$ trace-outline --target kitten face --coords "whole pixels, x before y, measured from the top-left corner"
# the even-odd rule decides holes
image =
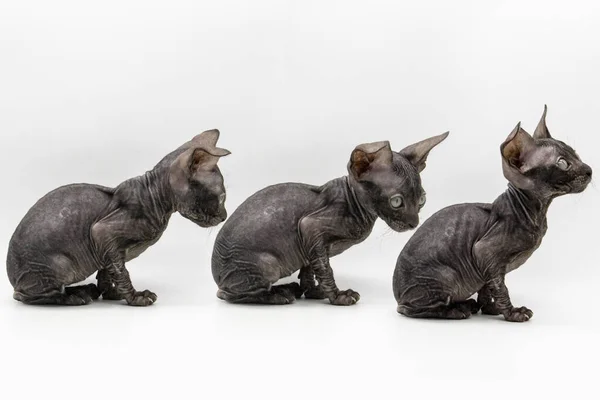
[[[592,174],[592,169],[580,159],[574,149],[560,141],[552,139],[539,139],[535,141],[535,149],[531,155],[532,161],[527,165],[523,174],[535,182],[535,186],[542,190],[558,195],[570,193],[580,193],[585,189],[591,180]]]
[[[202,227],[210,227],[215,226],[224,221],[227,216],[225,205],[226,194],[222,175],[216,165],[214,168],[208,171],[198,171],[193,174],[189,180],[187,189],[182,193],[177,195],[178,210],[181,215]]]
[[[398,153],[394,152],[390,167],[375,174],[361,183],[369,197],[374,210],[377,214],[389,227],[398,232],[414,229],[419,223],[418,213],[426,201],[425,192],[422,187],[419,173],[414,165]]]
[[[219,137],[219,130],[210,130],[198,135],[187,144],[188,149],[178,156],[171,166],[169,180],[175,199],[177,211],[183,216],[202,227],[209,227],[217,225],[226,219],[227,215],[225,208],[225,191],[223,177],[217,165],[218,159],[231,153],[226,149],[217,148],[216,144]]]
[[[421,184],[420,173],[425,167],[425,161],[430,150],[446,138],[449,133],[445,133],[411,145],[399,152],[393,152],[390,147],[389,142],[381,142],[358,145],[352,154],[348,168],[352,178],[356,181],[361,192],[368,200],[368,207],[392,229],[398,232],[416,228],[419,222],[418,214],[426,201],[426,196]]]
[[[530,135],[518,125],[501,146],[501,151],[503,159],[503,169],[505,177],[516,186],[522,189],[533,191],[547,197],[554,197],[570,193],[581,193],[591,181],[592,173],[591,167],[583,162],[573,148],[562,142],[551,137],[545,122],[546,108],[533,136]]]

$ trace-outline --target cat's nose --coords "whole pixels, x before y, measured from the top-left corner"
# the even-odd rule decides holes
[[[586,176],[587,176],[590,180],[592,176],[592,170],[590,166],[586,165],[584,165],[584,172]]]
[[[408,218],[406,221],[406,223],[410,229],[413,229],[417,227],[419,223],[419,217],[417,216],[419,215]]]

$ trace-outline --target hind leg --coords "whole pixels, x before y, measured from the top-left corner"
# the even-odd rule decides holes
[[[65,293],[69,295],[74,295],[78,296],[87,300],[88,296],[92,301],[98,299],[101,293],[98,288],[95,284],[89,284],[85,285],[71,286],[65,287]]]
[[[273,293],[277,293],[283,295],[288,298],[298,299],[301,298],[304,292],[301,288],[301,285],[295,282],[286,284],[274,285],[270,288]]]
[[[58,284],[54,285],[47,285],[38,288],[32,287],[25,289],[20,288],[13,293],[13,298],[26,304],[37,305],[86,305],[98,298],[99,293],[95,284],[70,287],[66,287],[62,290]]]
[[[65,286],[70,283],[67,279],[72,279],[72,274],[63,275],[64,270],[69,271],[73,268],[66,257],[55,256],[53,265],[48,265],[37,262],[30,262],[23,265],[15,282],[13,298],[26,304],[45,304],[68,305],[83,305],[91,303],[94,299],[98,298],[98,290],[95,284],[75,286]]]
[[[217,293],[217,297],[232,303],[243,303],[266,304],[281,305],[293,303],[297,295],[301,295],[299,283],[294,283],[279,285],[272,285],[273,282],[279,279],[279,273],[275,258],[272,260],[264,255],[261,260],[265,264],[259,266],[254,263],[246,262],[242,264],[228,266],[227,270],[221,272],[218,276],[217,282],[219,289]],[[271,261],[270,265],[265,263],[265,261]]]
[[[466,308],[456,303],[452,303],[446,306],[440,306],[428,308],[412,308],[404,306],[398,306],[398,312],[408,317],[417,318],[444,319],[466,319],[470,317],[472,313]]]
[[[225,300],[231,303],[246,304],[258,304],[281,305],[292,304],[296,298],[293,294],[289,295],[288,293],[279,293],[266,290],[251,294],[238,294],[234,295],[225,291],[220,289],[217,293],[217,297],[223,300]]]
[[[232,303],[260,304],[281,305],[290,304],[294,302],[298,295],[301,295],[299,283],[294,283],[279,285],[274,285],[269,288],[270,283],[258,289],[252,290],[240,291],[230,286],[227,288],[219,289],[217,293],[217,297]]]
[[[402,314],[408,317],[419,318],[450,319],[465,319],[470,317],[472,313],[476,313],[479,309],[476,300],[470,299],[465,301],[453,302],[451,295],[440,288],[435,290],[427,285],[416,285],[401,294],[397,309],[398,313]]]

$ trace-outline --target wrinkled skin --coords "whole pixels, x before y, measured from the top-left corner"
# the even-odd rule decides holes
[[[417,227],[418,213],[425,200],[419,173],[424,168],[427,155],[432,148],[446,138],[447,133],[414,144],[397,153],[392,151],[388,142],[371,143],[358,146],[353,152],[348,166],[349,176],[332,180],[320,187],[297,183],[287,183],[267,187],[247,199],[233,214],[218,234],[212,256],[212,273],[219,288],[217,297],[235,303],[287,304],[302,296],[314,299],[328,299],[333,305],[351,305],[359,301],[360,295],[352,290],[338,290],[328,259],[367,239],[377,218],[381,218],[394,230],[400,232]],[[272,285],[280,279],[290,275],[299,270],[300,284]]]
[[[496,315],[502,314],[506,320],[514,322],[528,321],[534,314],[529,308],[512,306],[504,280],[506,274],[522,265],[539,246],[547,229],[546,213],[553,198],[564,194],[582,192],[591,180],[592,169],[582,162],[573,149],[550,136],[545,121],[546,109],[532,138],[518,124],[501,147],[504,175],[509,181],[508,189],[491,204],[461,204],[448,207],[436,213],[417,230],[399,255],[393,279],[393,291],[398,304],[398,312],[409,317],[463,319],[480,310],[485,314]],[[469,299],[474,293],[478,293],[477,300]]]
[[[17,228],[10,242],[7,261],[7,273],[14,290],[13,298],[27,304],[84,305],[102,295],[104,299],[115,300],[124,299],[131,306],[145,306],[155,303],[157,295],[147,290],[135,291],[124,263],[137,257],[158,240],[166,228],[171,215],[176,211],[202,227],[215,226],[226,218],[223,178],[216,164],[218,159],[230,152],[215,147],[219,134],[217,130],[204,132],[168,155],[153,169],[141,176],[127,180],[115,188],[110,188],[88,184],[75,184],[61,187],[47,194],[30,209]],[[97,271],[98,285],[67,286],[85,279]]]

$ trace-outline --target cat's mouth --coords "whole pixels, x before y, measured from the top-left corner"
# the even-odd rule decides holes
[[[227,214],[221,215],[211,216],[188,212],[180,212],[183,216],[193,222],[199,226],[204,228],[208,228],[213,227],[218,225],[226,219]]]
[[[416,226],[412,226],[402,221],[384,219],[384,220],[389,227],[393,230],[400,233],[403,232],[416,228]]]
[[[577,181],[575,185],[571,186],[570,184],[570,192],[568,193],[580,193],[584,191],[587,187],[591,181],[592,180],[587,180],[583,181]]]

